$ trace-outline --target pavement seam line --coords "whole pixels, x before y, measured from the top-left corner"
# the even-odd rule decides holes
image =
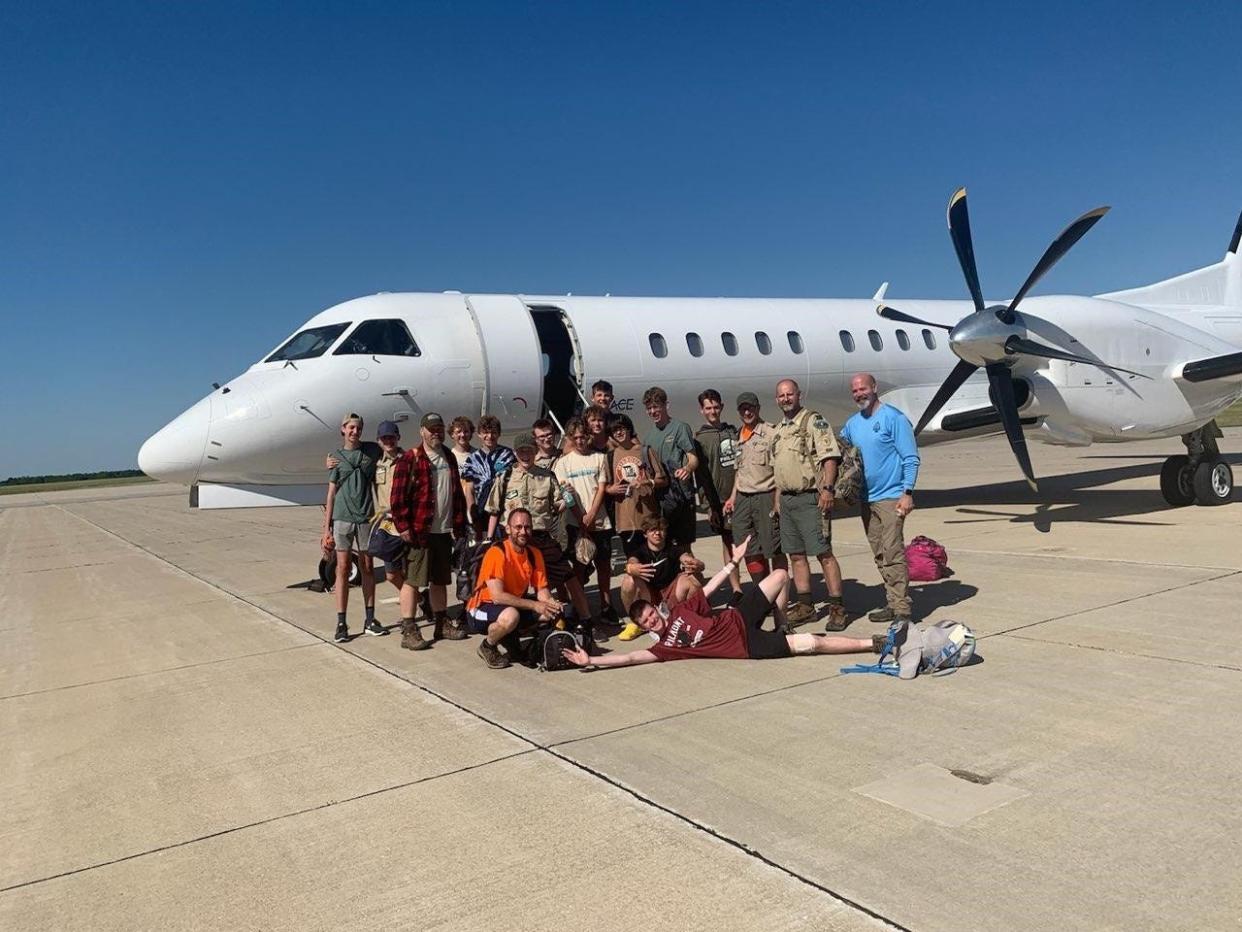
[[[1163,594],[1189,588],[1203,584],[1240,575],[1242,571],[1234,569],[1217,575],[1187,582],[1152,591],[1134,595],[1109,603],[1080,609],[1060,615],[1020,625],[1000,631],[996,631],[980,636],[980,640],[997,636],[1010,635],[1015,632],[1105,609],[1111,608]]]
[[[1196,569],[1210,571],[1239,571],[1234,567],[1197,564],[1182,564],[1162,562],[1152,562],[1114,558],[1085,556],[1072,554],[1049,553],[1034,551],[981,550],[963,547],[954,547],[955,552],[983,555],[996,555],[1023,558],[1034,558],[1069,560],[1077,562],[1110,563],[1141,567],[1165,567],[1179,569]]]
[[[0,701],[47,694],[62,691],[82,688],[175,672],[206,666],[232,662],[308,648],[322,646],[322,642],[301,644],[229,657],[224,657],[155,670],[126,674],[105,679],[68,684],[20,693],[0,696]]]
[[[586,765],[571,757],[536,741],[409,678],[326,638],[302,628],[278,614],[191,572],[148,549],[84,517],[59,506],[55,506],[93,527],[210,587],[214,588],[276,620],[339,650],[344,654],[372,667],[384,674],[407,684],[442,702],[531,746],[525,750],[498,760],[503,760],[537,750],[609,785],[650,807],[666,814],[700,832],[833,899],[893,928],[907,932],[907,928],[875,911],[772,859],[750,846],[651,799],[611,777]],[[206,839],[248,827],[239,826],[202,837]],[[167,849],[158,848],[117,860],[124,860]],[[288,816],[278,816],[253,824],[258,825]],[[740,701],[751,697],[737,697],[718,704]],[[336,803],[328,803],[305,811],[313,811]],[[192,842],[184,842],[166,847],[178,847]],[[777,692],[794,686],[786,686],[771,691]],[[67,873],[76,873],[92,868],[84,868]],[[839,673],[824,678],[831,679],[839,677]],[[1,893],[16,887],[0,888]],[[95,866],[107,866],[111,861]],[[44,879],[54,879],[61,874]]]
[[[453,776],[533,753],[533,749],[526,749],[515,753],[465,766],[441,773],[432,774],[399,784],[383,787],[353,796],[326,802],[247,823],[233,826],[210,833],[133,853],[97,863],[26,881],[0,888],[0,894],[102,868],[153,855],[299,816],[426,783],[446,777]]]
[[[1218,663],[1210,663],[1182,658],[1174,658],[1122,650],[1101,646],[1043,639],[1020,634],[1006,634],[1005,636],[1035,644],[1060,646],[1075,649],[1093,650],[1113,654],[1117,656],[1147,659],[1185,664],[1210,669],[1216,669],[1234,672],[1242,672],[1242,667]]]

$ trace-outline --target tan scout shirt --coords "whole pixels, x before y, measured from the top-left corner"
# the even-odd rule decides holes
[[[506,523],[510,510],[522,506],[530,511],[533,530],[550,530],[555,527],[558,519],[557,507],[561,497],[560,488],[553,473],[537,466],[527,471],[515,466],[493,483],[485,508],[486,512],[499,515],[502,523]]]
[[[387,532],[395,535],[397,533],[394,523],[389,515],[394,463],[402,455],[403,451],[398,449],[394,457],[384,452],[377,461],[374,484],[374,504],[376,517],[384,516],[378,526]]]
[[[741,443],[738,461],[736,466],[735,491],[749,494],[772,491],[775,487],[775,480],[772,455],[772,448],[775,432],[773,426],[760,420],[756,425],[750,437]]]
[[[791,419],[785,419],[776,427],[772,455],[776,486],[783,492],[799,492],[817,489],[821,464],[827,459],[842,456],[833,431],[828,421],[817,413],[804,408]]]

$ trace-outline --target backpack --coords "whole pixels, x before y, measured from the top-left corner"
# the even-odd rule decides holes
[[[861,499],[865,486],[862,459],[857,447],[847,441],[838,433],[836,438],[842,454],[834,486],[834,503],[849,507],[857,505]]]
[[[502,546],[498,541],[484,541],[472,548],[464,539],[454,545],[454,562],[457,566],[456,593],[458,598],[464,605],[472,596],[476,590],[482,561],[488,550],[494,546]]]
[[[946,675],[969,663],[975,654],[977,639],[972,629],[962,623],[946,620],[933,625],[923,623],[894,625],[890,627],[878,661],[873,664],[859,664],[841,668],[841,673],[877,673],[911,680],[921,673],[936,675]]]
[[[948,575],[947,556],[945,548],[933,539],[921,535],[914,538],[906,548],[905,553],[908,570],[909,580],[921,582],[936,581]]]
[[[528,662],[544,673],[573,668],[574,664],[564,657],[564,651],[569,649],[584,648],[585,638],[583,634],[559,629],[552,625],[540,625],[526,647],[526,655]]]

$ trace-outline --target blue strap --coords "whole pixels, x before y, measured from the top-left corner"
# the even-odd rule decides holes
[[[885,659],[893,652],[895,638],[897,630],[897,625],[891,625],[888,630],[884,644],[877,662],[873,664],[857,664],[839,669],[842,674],[857,673],[872,673],[893,676],[899,676],[900,668],[895,662],[885,663]]]

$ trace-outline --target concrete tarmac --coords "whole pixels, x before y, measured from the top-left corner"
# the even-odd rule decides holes
[[[1242,813],[1237,749],[1242,742],[1239,507],[1167,509],[1158,491],[1158,467],[1176,441],[1070,451],[1033,446],[1041,493],[1027,491],[1002,439],[929,447],[906,537],[927,533],[948,547],[953,577],[915,588],[916,616],[964,620],[978,632],[981,662],[951,676],[910,681],[838,673],[849,657],[665,664],[596,673],[485,669],[473,640],[402,652],[396,635],[333,644],[333,597],[301,588],[317,561],[317,508],[194,512],[183,488],[146,486],[7,496],[0,507],[0,927],[7,929],[237,928],[654,929],[1222,929],[1242,927]],[[883,595],[856,515],[833,525],[855,635],[881,630],[864,617]],[[397,622],[392,587],[381,586],[379,618]],[[717,541],[696,548],[712,569],[722,562]],[[351,591],[351,631],[361,631],[361,594]],[[1242,449],[1242,431],[1228,431],[1222,449]]]

